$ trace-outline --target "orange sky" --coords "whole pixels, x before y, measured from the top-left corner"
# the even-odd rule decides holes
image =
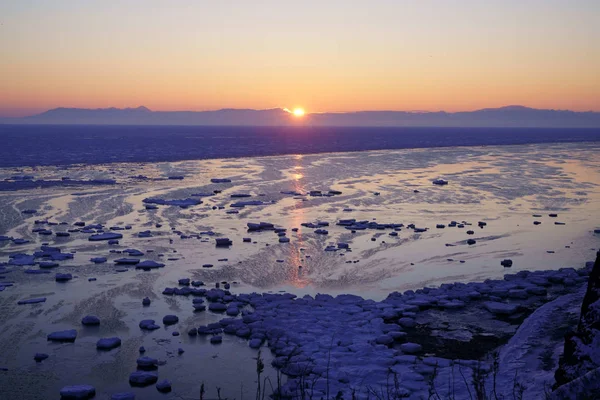
[[[0,6],[0,115],[24,115],[55,107],[132,107],[144,105],[154,110],[200,110],[224,108],[246,108],[303,107],[309,112],[371,110],[438,110],[455,111],[518,104],[534,107],[600,111],[600,42],[600,1],[567,2],[555,0],[510,1],[368,1],[288,2],[262,1],[245,2],[161,1],[127,2],[118,5],[111,2],[50,1],[2,2]]]

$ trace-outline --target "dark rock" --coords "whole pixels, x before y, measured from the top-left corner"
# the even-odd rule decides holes
[[[600,368],[600,352],[596,346],[600,339],[600,314],[598,311],[600,308],[600,250],[596,256],[596,260],[589,277],[587,289],[582,303],[580,319],[576,330],[568,333],[565,338],[564,352],[559,361],[559,367],[555,374],[556,383],[555,388],[559,387],[579,378],[592,371]]]

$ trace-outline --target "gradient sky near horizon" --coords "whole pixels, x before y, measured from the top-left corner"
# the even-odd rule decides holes
[[[488,0],[439,1],[430,0],[226,1],[168,1],[0,0],[0,116],[24,116],[55,107],[132,107],[144,105],[154,110],[202,110],[224,108],[248,108],[303,107],[309,112],[372,110],[439,110],[454,111],[519,104],[533,107],[600,111],[600,0]]]

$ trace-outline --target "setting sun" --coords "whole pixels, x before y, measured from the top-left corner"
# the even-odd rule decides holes
[[[300,117],[304,116],[305,112],[304,109],[300,108],[296,108],[293,110],[293,114],[298,117]]]

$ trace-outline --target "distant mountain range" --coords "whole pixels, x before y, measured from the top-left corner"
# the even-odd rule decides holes
[[[145,107],[119,109],[115,108],[96,109],[58,108],[35,115],[18,118],[0,118],[0,124],[45,124],[126,125],[147,125],[264,126],[304,125],[315,126],[364,126],[449,127],[535,127],[558,128],[600,128],[600,112],[578,112],[566,110],[537,109],[520,106],[508,106],[499,108],[489,108],[466,112],[454,112],[367,111],[338,113],[313,113],[298,117],[281,108],[263,110],[243,109],[224,109],[212,111],[152,111]]]

